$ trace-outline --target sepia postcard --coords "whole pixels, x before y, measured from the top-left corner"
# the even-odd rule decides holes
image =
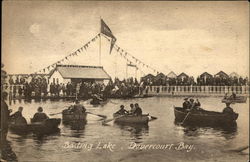
[[[1,125],[0,156],[1,162],[143,162],[198,162],[202,161],[245,162],[249,161],[249,54],[249,3],[245,1],[2,1],[1,110]]]

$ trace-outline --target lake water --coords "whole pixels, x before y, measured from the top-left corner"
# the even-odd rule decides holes
[[[99,117],[89,114],[87,118],[88,122],[82,129],[74,130],[71,126],[60,125],[60,132],[55,134],[39,137],[35,135],[31,134],[20,136],[9,132],[8,139],[11,143],[13,150],[17,155],[19,161],[35,161],[78,162],[93,162],[126,161],[124,162],[137,161],[151,162],[158,161],[230,161],[240,161],[245,162],[249,157],[248,152],[231,152],[230,149],[234,149],[248,145],[249,129],[249,98],[246,103],[232,105],[235,112],[239,113],[239,117],[237,121],[237,130],[233,131],[226,131],[218,129],[206,128],[189,129],[174,124],[174,114],[173,105],[178,106],[182,106],[183,98],[175,97],[153,97],[149,98],[124,100],[112,99],[105,105],[94,107],[86,101],[82,101],[88,111],[98,114],[102,114],[112,118],[112,114],[119,109],[121,103],[129,110],[129,103],[139,103],[144,113],[148,113],[159,118],[151,122],[146,126],[119,126],[111,122],[106,125],[102,125]],[[37,110],[38,106],[42,106],[47,114],[60,112],[72,103],[68,101],[48,101],[37,102],[33,101],[31,102],[17,101],[9,107],[15,111],[20,106],[24,107],[23,114],[28,121]],[[220,111],[226,106],[221,102],[221,98],[211,97],[199,98],[203,108],[207,110]],[[147,145],[155,145],[159,146],[146,149],[136,149],[136,146],[144,146]],[[61,118],[61,113],[52,117]],[[166,149],[159,149],[164,145]]]

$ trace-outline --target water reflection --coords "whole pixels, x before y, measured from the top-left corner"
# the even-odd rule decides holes
[[[196,137],[206,135],[210,135],[216,136],[223,137],[228,140],[229,139],[235,138],[237,134],[237,124],[232,127],[205,127],[189,126],[185,126],[183,130],[184,134],[185,135],[191,137]]]
[[[125,131],[130,132],[130,137],[132,137],[137,141],[134,141],[139,143],[141,142],[137,140],[141,140],[143,136],[146,136],[149,132],[149,126],[146,124],[119,124],[115,123],[115,126],[120,128],[121,130]]]
[[[64,133],[67,133],[65,134],[64,135],[72,137],[79,138],[83,136],[85,132],[85,130],[86,122],[80,121],[77,122],[76,120],[75,122],[65,123],[63,123],[64,127]]]
[[[75,122],[64,123],[66,122],[62,123],[67,127],[68,127],[72,130],[84,130],[86,125],[86,122],[82,121],[73,121]]]

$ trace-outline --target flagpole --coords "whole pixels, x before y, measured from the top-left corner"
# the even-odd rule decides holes
[[[100,31],[99,44],[99,66],[101,66],[101,16],[100,18]]]
[[[99,43],[99,64],[101,67],[101,34],[100,32]]]
[[[128,66],[126,61],[126,80],[127,78],[128,73],[127,75],[128,72]]]

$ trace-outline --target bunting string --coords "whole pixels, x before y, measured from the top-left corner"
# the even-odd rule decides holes
[[[134,61],[135,59],[135,63],[139,65],[142,65],[142,67],[145,67],[150,69],[155,72],[159,73],[159,71],[158,71],[152,67],[146,64],[142,61],[132,55],[126,51],[116,44],[114,46],[114,50],[115,48],[117,52],[121,54],[120,55],[124,57],[124,59],[127,59],[127,56],[131,57]],[[110,41],[110,39],[104,35],[105,38],[109,41]]]
[[[57,64],[63,63],[66,60],[70,60],[68,59],[74,56],[78,56],[78,53],[79,55],[82,51],[83,53],[83,48],[86,52],[88,48],[91,43],[94,42],[101,36],[99,32],[95,37],[90,40],[92,41],[89,41],[81,47],[74,52],[69,54],[62,59],[48,66],[33,73],[34,74],[41,73],[43,70],[44,74],[47,69],[48,71],[49,72],[51,68],[55,68]]]

